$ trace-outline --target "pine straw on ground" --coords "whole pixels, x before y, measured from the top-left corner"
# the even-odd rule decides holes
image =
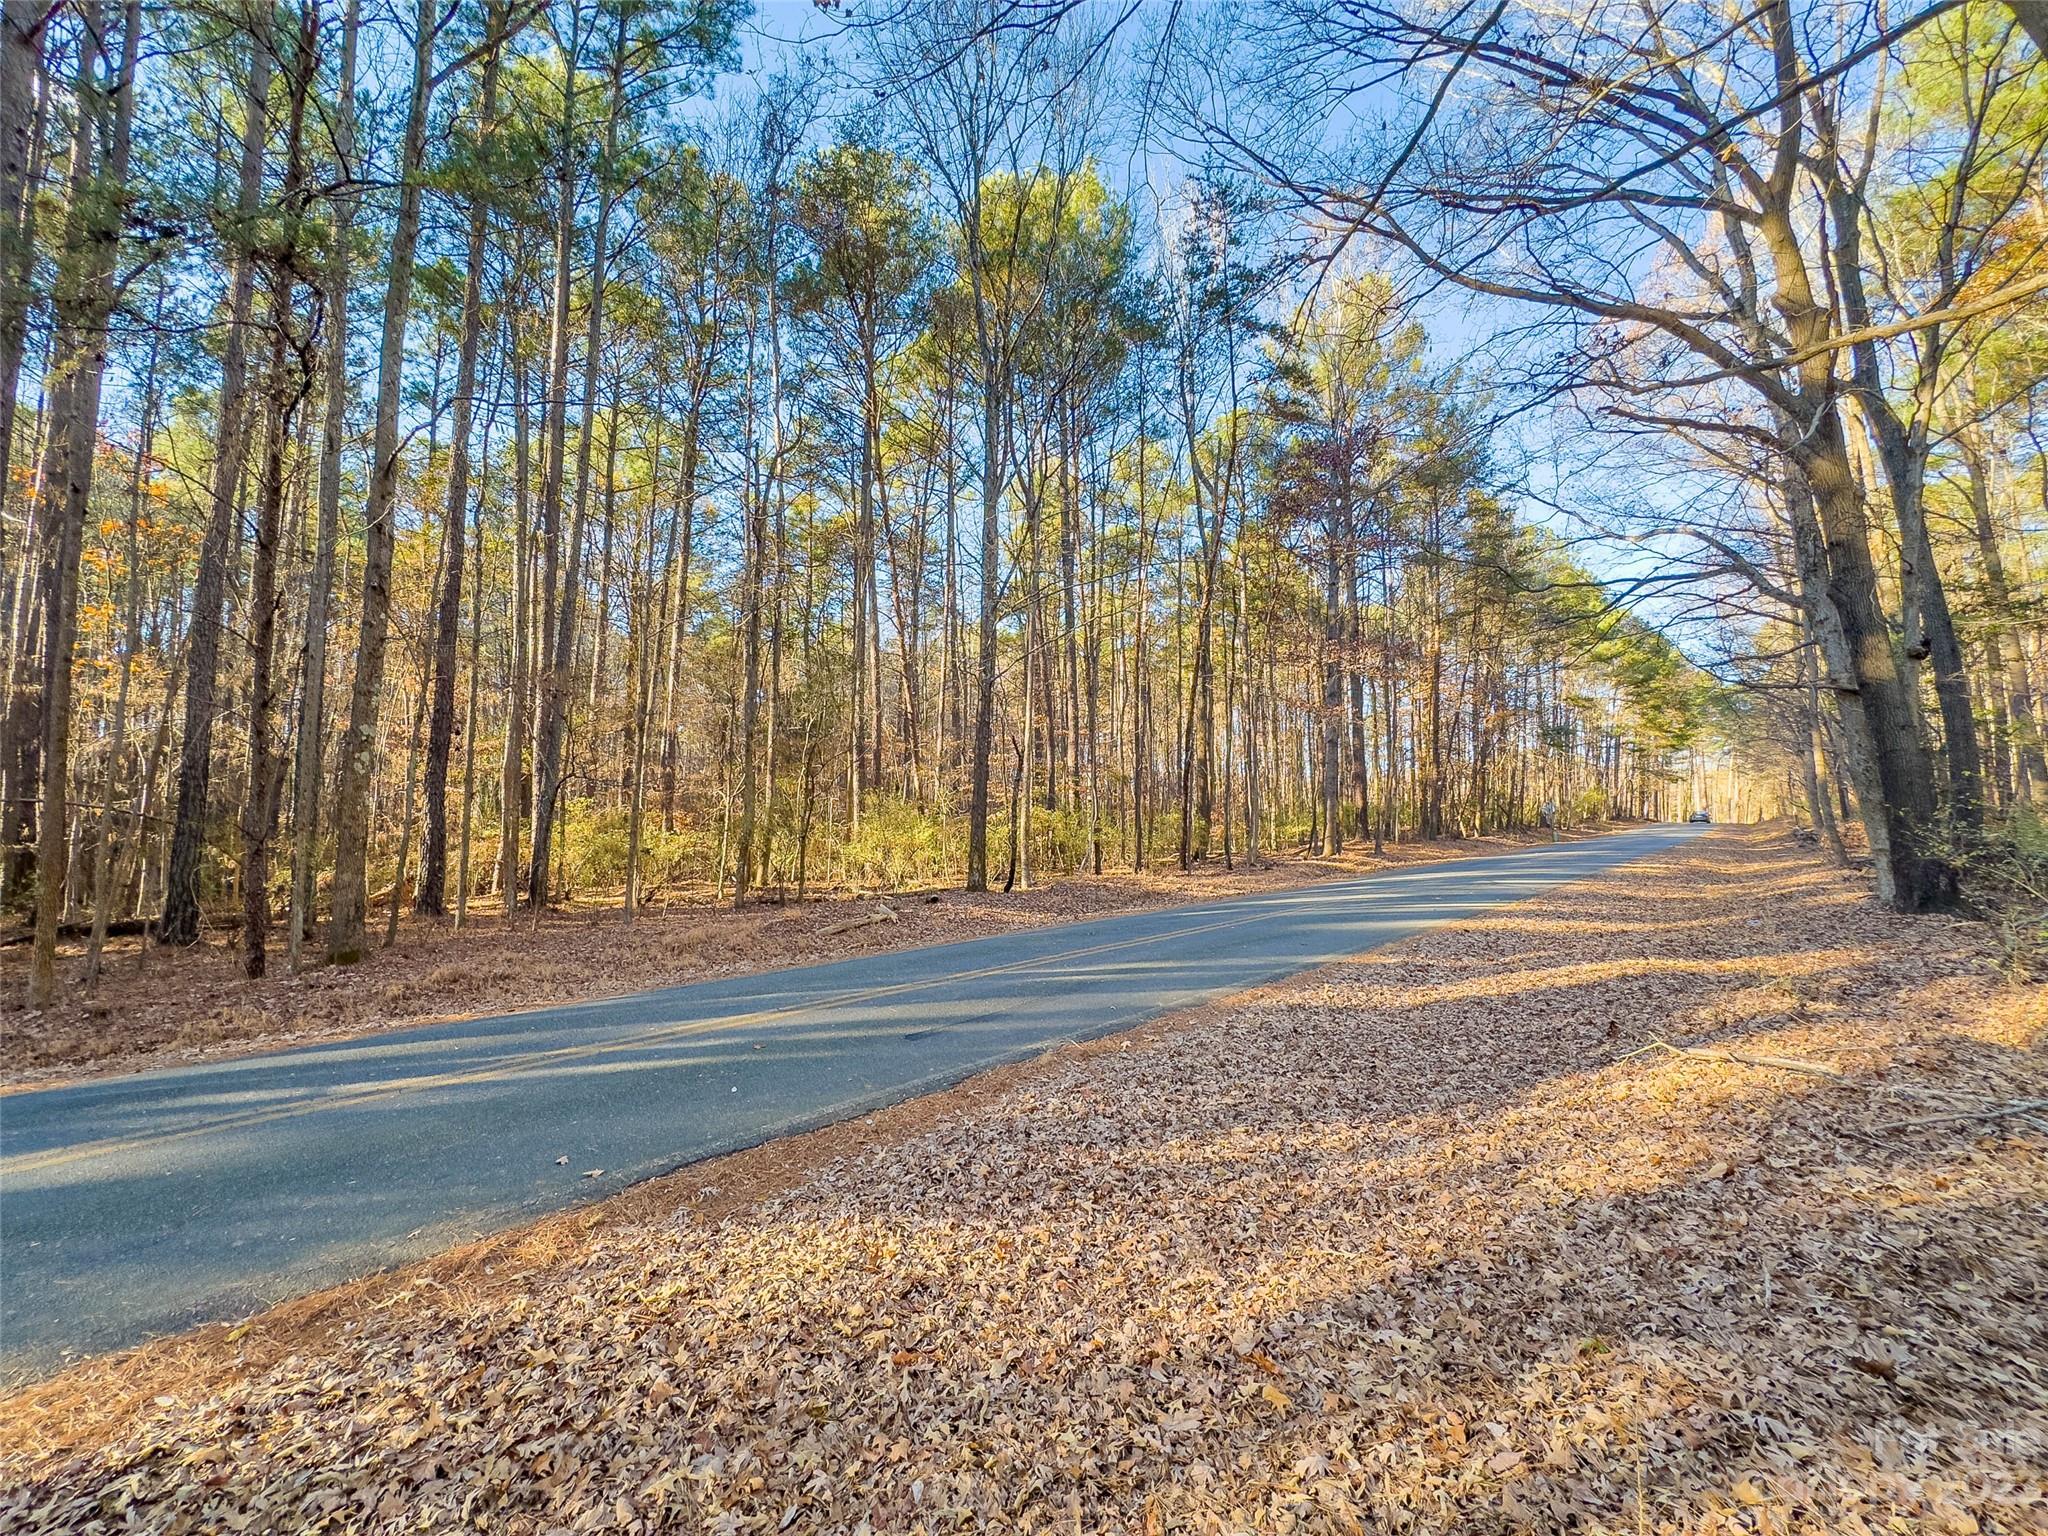
[[[1977,932],[1957,922],[1898,919],[1774,834],[1722,832],[1592,881],[934,1100],[920,1128],[850,1144],[754,1202],[699,1201],[592,1226],[571,1252],[460,1284],[402,1276],[299,1349],[234,1365],[223,1333],[214,1370],[77,1433],[94,1369],[0,1405],[0,1526],[10,1530],[958,1531],[2040,1531],[2048,1528],[2048,1121],[2048,993],[1999,988]]]
[[[375,948],[360,965],[285,973],[282,934],[274,936],[270,977],[246,980],[234,938],[216,936],[182,951],[148,950],[135,938],[110,943],[99,997],[82,996],[83,943],[68,943],[61,959],[69,996],[57,1008],[26,1010],[27,945],[0,946],[0,1090],[204,1061],[474,1015],[585,1000],[686,982],[1007,932],[1015,929],[1349,876],[1392,865],[1494,852],[1538,840],[1534,833],[1394,846],[1378,857],[1361,848],[1334,859],[1287,856],[1227,871],[1217,861],[1185,874],[1175,868],[1056,879],[1026,893],[927,891],[832,897],[784,906],[774,899],[739,911],[712,903],[709,889],[670,904],[657,897],[631,926],[623,922],[619,904],[506,918],[475,903],[463,934],[445,923],[405,918],[393,949]],[[897,918],[834,934],[831,929],[884,903]]]

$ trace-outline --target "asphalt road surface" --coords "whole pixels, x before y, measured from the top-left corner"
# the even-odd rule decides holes
[[[0,1098],[0,1375],[15,1382],[46,1374],[71,1359],[253,1310],[527,1221],[692,1162],[933,1090],[992,1066],[1298,972],[1662,850],[1700,829],[1656,825],[1590,840],[1377,873],[1366,877],[777,971]]]

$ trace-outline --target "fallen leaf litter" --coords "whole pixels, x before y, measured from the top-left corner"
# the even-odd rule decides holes
[[[752,1203],[599,1229],[569,1256],[478,1291],[420,1281],[317,1347],[144,1404],[88,1443],[43,1450],[33,1390],[0,1407],[0,1529],[61,1530],[921,1531],[2019,1532],[2048,1530],[2048,1142],[2026,1113],[1926,1112],[1927,1103],[2016,1106],[2048,1096],[2048,992],[1999,987],[1966,924],[1894,918],[1777,834],[1723,832],[1635,866],[1035,1067]]]

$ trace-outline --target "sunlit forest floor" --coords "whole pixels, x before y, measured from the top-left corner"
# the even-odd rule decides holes
[[[1331,859],[1287,853],[1227,870],[1219,858],[1183,874],[1170,858],[1146,872],[1048,878],[1028,892],[969,894],[954,888],[859,896],[838,892],[799,905],[776,896],[737,912],[706,889],[653,902],[628,926],[619,899],[505,919],[494,903],[476,900],[461,934],[448,923],[402,916],[396,943],[352,967],[314,967],[293,978],[284,963],[282,933],[272,936],[272,975],[254,983],[245,978],[232,932],[178,952],[145,947],[136,937],[110,941],[99,994],[88,1000],[75,984],[84,967],[82,941],[68,945],[61,962],[72,985],[66,1003],[45,1011],[24,1010],[27,945],[0,947],[0,1087],[39,1087],[85,1076],[171,1066],[481,1013],[508,1011],[1041,925],[1357,874],[1389,865],[1481,854],[1540,840],[1535,834],[1391,845],[1381,857],[1364,845]]]
[[[1999,984],[1977,927],[1893,917],[1778,831],[1728,829],[1618,872],[1222,1004],[998,1073],[868,1119],[717,1161],[436,1262],[78,1370],[0,1404],[0,1525],[12,1531],[376,1529],[830,1531],[2041,1531],[2048,1520],[2048,990]]]

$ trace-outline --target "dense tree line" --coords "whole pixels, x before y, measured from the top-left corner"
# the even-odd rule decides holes
[[[1196,89],[1158,91],[1158,120],[1194,143],[1163,191],[1109,173],[1140,80],[1191,81],[1256,35],[1144,38],[1084,9],[959,3],[871,15],[845,28],[833,72],[807,58],[736,80],[738,10],[726,0],[430,0],[394,10],[343,0],[154,7],[6,2],[1,81],[6,664],[0,895],[36,925],[35,997],[55,994],[62,927],[88,927],[87,978],[114,923],[141,919],[166,944],[235,916],[247,968],[358,958],[407,908],[449,920],[704,890],[723,900],[933,877],[1020,886],[1037,873],[1244,859],[1603,816],[1668,816],[1729,790],[1731,751],[1783,697],[1808,698],[1821,775],[1892,828],[1893,780],[1861,777],[1878,689],[1862,672],[1951,624],[1973,718],[1995,713],[1984,797],[2000,805],[2042,790],[2033,684],[2042,656],[2016,502],[2037,470],[2027,345],[1952,344],[1984,406],[1951,432],[1898,405],[1920,505],[1949,507],[1951,454],[1983,459],[1982,555],[2008,573],[1961,600],[1952,516],[1882,572],[1870,536],[1890,449],[1846,461],[1840,506],[1812,512],[1824,468],[1785,457],[1822,409],[1872,423],[1909,388],[1893,356],[1813,349],[1750,287],[1748,373],[1775,380],[1742,415],[1745,486],[1797,536],[1760,566],[1759,590],[1797,600],[1745,629],[1761,710],[1713,680],[1556,532],[1531,524],[1521,442],[1500,424],[1512,381],[1448,363],[1395,274],[1440,248],[1375,202],[1355,204],[1215,122]],[[2002,198],[1962,170],[1966,264],[2016,263],[2038,224],[2038,168],[2027,160]],[[1813,622],[1825,589],[1855,621],[1792,688],[1767,676],[1770,624]],[[1585,329],[1587,384],[1610,385],[1656,345],[1627,316]],[[1942,662],[1892,682],[1901,751],[1956,723],[1903,687]],[[1734,474],[1704,406],[1662,432]],[[1862,587],[1800,542],[1816,515],[1830,562],[1865,529]],[[1368,237],[1340,252],[1300,203],[1319,196]],[[1261,20],[1275,59],[1318,16],[1282,6]],[[1935,85],[1927,113],[1982,113],[1977,89]],[[1889,292],[1828,334],[1882,330]],[[1955,311],[1977,292],[1959,277],[1917,305]],[[1860,206],[1914,218],[1867,176]],[[1815,151],[1788,173],[1802,188],[1831,174]],[[1699,254],[1686,270],[1719,295],[1727,275]]]

